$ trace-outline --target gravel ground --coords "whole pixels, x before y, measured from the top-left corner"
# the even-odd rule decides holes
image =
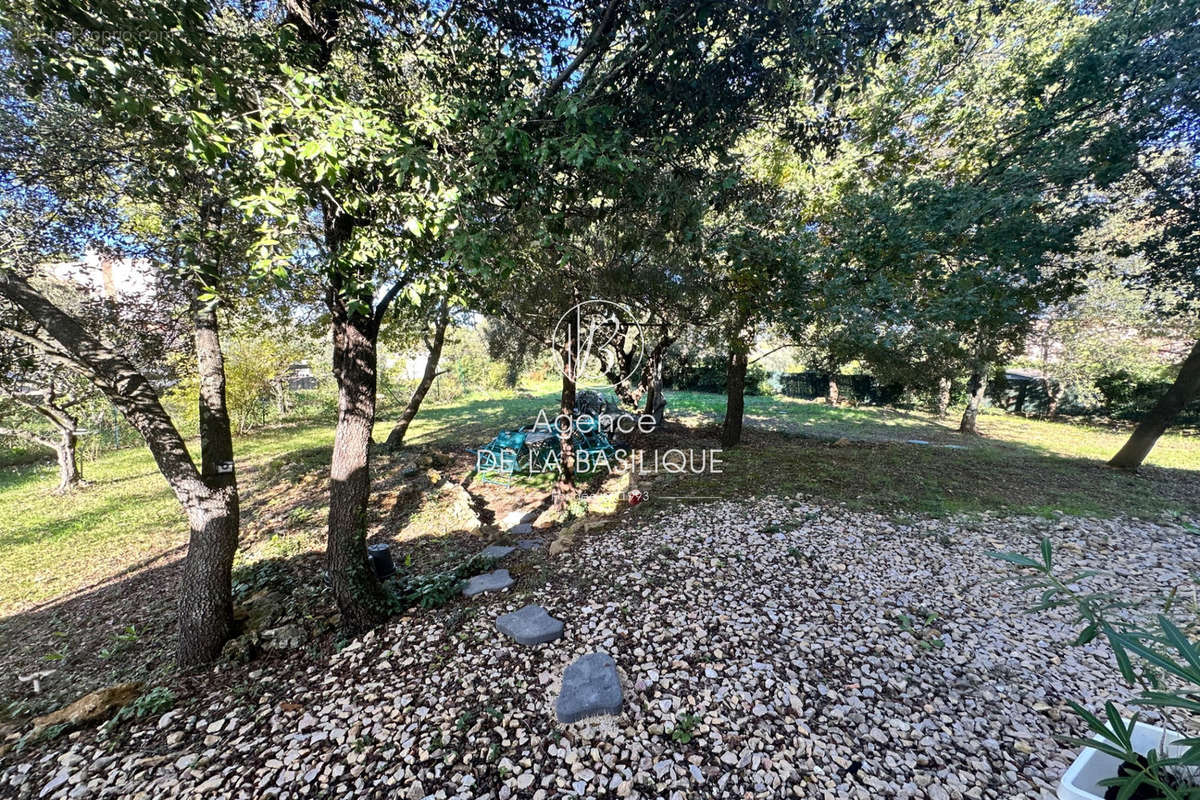
[[[1063,704],[1071,698],[1095,704],[1124,696],[1102,643],[1069,647],[1076,630],[1064,616],[1021,614],[1030,599],[993,580],[1007,569],[982,555],[987,548],[1034,552],[1041,535],[1052,535],[1063,567],[1091,565],[1111,571],[1111,581],[1144,598],[1181,584],[1193,598],[1200,538],[1176,526],[1130,521],[1007,519],[899,522],[797,500],[768,499],[687,507],[657,517],[651,512],[585,536],[545,572],[546,584],[476,597],[440,613],[404,618],[347,646],[320,669],[293,675],[282,664],[251,672],[246,687],[197,707],[136,723],[121,749],[112,749],[94,732],[77,733],[0,772],[0,793],[25,797],[530,797],[655,797],[988,798],[1047,797],[1073,755],[1052,737],[1081,731]],[[627,696],[623,714],[562,727],[554,721],[553,705],[563,668],[577,657],[599,649],[615,657]],[[565,637],[551,644],[524,648],[495,631],[495,616],[536,601],[567,623]]]

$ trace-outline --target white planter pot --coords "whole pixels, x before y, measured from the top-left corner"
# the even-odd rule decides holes
[[[1099,781],[1117,776],[1120,760],[1092,748],[1084,748],[1069,767],[1060,782],[1057,794],[1058,800],[1103,800],[1106,787],[1099,785]],[[1161,750],[1164,737],[1168,744],[1183,737],[1178,733],[1140,722],[1135,727],[1131,740],[1134,750],[1143,755],[1151,749]],[[1184,749],[1167,747],[1167,755],[1177,755]]]

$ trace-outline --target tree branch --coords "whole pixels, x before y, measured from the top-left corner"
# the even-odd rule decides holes
[[[608,37],[615,25],[617,17],[617,10],[624,0],[610,0],[599,23],[595,26],[579,51],[569,64],[550,82],[543,96],[543,104],[560,90],[585,60],[598,51],[602,53],[600,49],[601,40]]]

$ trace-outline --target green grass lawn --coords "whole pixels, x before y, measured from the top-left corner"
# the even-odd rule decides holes
[[[1048,455],[1107,461],[1128,438],[1129,430],[1026,418],[986,408],[979,420],[980,437],[964,437],[957,432],[961,409],[954,410],[943,420],[928,412],[871,407],[828,406],[824,402],[772,396],[746,397],[746,419],[749,424],[789,433],[834,439],[839,438],[885,441],[925,440],[934,443],[964,445],[983,450],[1014,446]],[[1200,470],[1200,435],[1187,436],[1169,432],[1161,438],[1147,460],[1148,465],[1177,469]],[[694,392],[669,392],[670,408],[677,416],[720,421],[724,411],[723,395]]]
[[[1153,516],[1165,513],[1196,514],[1200,496],[1200,438],[1167,435],[1153,453],[1146,475],[1130,476],[1101,467],[1125,438],[1122,432],[989,413],[980,418],[981,437],[961,437],[953,430],[955,419],[940,421],[925,413],[873,408],[828,407],[821,403],[771,397],[747,398],[748,434],[745,447],[724,453],[724,474],[663,479],[653,492],[661,495],[734,497],[773,491],[802,491],[837,502],[898,513],[942,513],[983,510]],[[0,615],[9,614],[149,564],[186,544],[186,526],[180,511],[144,447],[106,454],[83,465],[89,487],[64,498],[51,493],[57,477],[51,465],[0,468]],[[532,393],[499,393],[431,404],[414,420],[408,444],[460,450],[484,443],[502,428],[513,428],[532,420],[540,408],[553,409],[558,399],[549,384]],[[236,449],[244,496],[250,502],[282,474],[280,464],[318,473],[328,462],[333,420],[285,425],[238,438]],[[669,392],[671,415],[703,428],[690,446],[716,447],[715,441],[704,441],[724,409],[722,396],[687,392]],[[965,445],[967,450],[904,444],[906,438]],[[376,430],[377,439],[385,437],[390,419],[385,414]],[[833,447],[829,441],[844,437],[856,441]]]
[[[0,615],[8,614],[150,564],[169,551],[187,545],[187,527],[181,511],[145,447],[138,447],[107,453],[82,465],[89,486],[66,497],[52,494],[57,480],[56,466],[44,464],[0,468],[0,575]],[[535,415],[540,407],[552,407],[554,397],[507,393],[488,397],[469,396],[450,403],[432,404],[411,424],[408,437],[409,444],[464,448],[485,442],[502,426],[514,426]],[[327,467],[333,435],[333,421],[308,421],[257,431],[234,442],[244,499],[251,500],[283,463],[300,462],[303,469],[323,470]],[[377,440],[385,437],[390,419],[384,416],[376,429]],[[196,454],[198,442],[188,443]]]

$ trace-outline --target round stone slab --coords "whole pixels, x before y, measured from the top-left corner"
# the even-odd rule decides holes
[[[530,604],[514,612],[499,616],[496,620],[497,629],[523,645],[534,645],[554,641],[562,636],[565,623],[554,618],[541,606]]]
[[[492,572],[482,574],[471,577],[463,589],[463,595],[469,597],[485,592],[503,590],[509,588],[514,582],[507,569],[500,569]]]
[[[479,554],[485,558],[497,560],[501,559],[512,553],[516,548],[512,546],[496,545],[490,545]]]
[[[556,717],[560,723],[572,723],[591,716],[606,714],[618,714],[622,709],[623,697],[615,662],[607,653],[597,652],[582,656],[564,670],[561,692],[556,704]]]

